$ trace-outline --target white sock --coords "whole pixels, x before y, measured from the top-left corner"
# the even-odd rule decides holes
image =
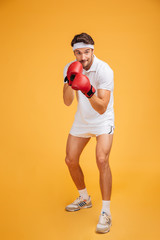
[[[79,190],[78,191],[81,197],[83,197],[83,199],[88,199],[89,196],[87,192],[87,191],[86,187],[85,189]]]
[[[104,212],[105,212],[109,215],[111,215],[110,208],[110,201],[102,200],[102,208],[101,213]]]

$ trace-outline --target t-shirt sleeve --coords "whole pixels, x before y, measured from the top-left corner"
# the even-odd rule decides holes
[[[67,72],[68,68],[73,61],[69,63],[64,67],[63,74],[63,79],[65,80],[66,75],[67,77]],[[66,83],[65,81],[64,83]]]
[[[65,81],[65,79],[67,75],[67,71],[70,64],[69,62],[64,68],[63,73],[64,84],[68,82]]]
[[[64,79],[67,75],[68,64],[69,65],[68,63],[64,68],[63,73],[63,77]]]
[[[114,86],[114,82],[113,77],[114,77],[113,70],[111,69],[107,69],[107,67],[102,70],[100,72],[98,76],[97,90],[98,89],[104,89],[108,90],[113,91]]]

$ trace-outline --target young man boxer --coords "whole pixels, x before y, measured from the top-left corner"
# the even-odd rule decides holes
[[[91,198],[88,194],[84,180],[84,176],[79,163],[80,156],[84,148],[89,141],[91,137],[95,136],[97,141],[96,146],[96,157],[97,165],[99,170],[100,188],[102,196],[102,208],[97,226],[96,231],[101,233],[105,233],[109,231],[112,223],[110,208],[110,203],[112,183],[112,177],[109,162],[109,156],[111,149],[113,139],[114,123],[113,96],[113,89],[114,85],[113,80],[113,72],[109,65],[97,58],[94,54],[94,42],[90,35],[83,33],[75,35],[71,43],[71,44],[76,60],[67,64],[64,69],[64,81],[63,96],[64,102],[68,107],[72,102],[76,93],[78,104],[77,110],[73,124],[68,137],[66,149],[66,156],[65,160],[73,181],[77,188],[80,196],[72,203],[66,207],[66,210],[71,212],[86,208],[92,207]]]

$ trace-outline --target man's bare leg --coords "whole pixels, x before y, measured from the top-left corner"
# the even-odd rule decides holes
[[[109,156],[112,144],[113,138],[113,134],[104,134],[97,137],[96,155],[97,165],[99,170],[100,176],[100,187],[103,201],[104,200],[110,200],[111,196],[112,182],[112,176],[109,164]]]
[[[65,160],[70,172],[70,174],[79,192],[79,197],[72,203],[66,206],[66,211],[68,211],[73,212],[81,209],[82,208],[88,208],[92,207],[91,199],[87,192],[87,190],[85,186],[84,177],[82,170],[79,164],[79,158],[84,148],[88,142],[90,138],[82,138],[73,136],[69,134],[67,143],[66,154],[66,158]]]
[[[104,134],[97,137],[96,155],[97,165],[99,170],[100,176],[100,186],[102,197],[102,208],[101,212],[97,226],[96,231],[100,233],[106,233],[110,231],[110,228],[112,224],[112,220],[110,210],[110,203],[112,184],[112,177],[110,168],[109,163],[109,156],[112,144],[113,139],[113,135],[108,134]]]
[[[84,176],[81,168],[79,162],[79,158],[84,148],[88,142],[89,142],[90,138],[86,138],[76,137],[72,135],[69,134],[67,142],[66,151],[66,156],[65,160],[69,170],[71,176],[73,181],[75,184],[78,190],[84,189],[85,187]]]

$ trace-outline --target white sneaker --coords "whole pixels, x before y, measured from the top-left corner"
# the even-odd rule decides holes
[[[99,218],[99,221],[97,225],[96,232],[101,233],[106,233],[110,231],[110,228],[112,224],[112,220],[111,216],[107,215],[107,214],[106,212],[102,212]]]
[[[88,199],[83,199],[80,195],[74,202],[67,206],[66,206],[65,210],[67,211],[74,212],[72,211],[77,211],[83,208],[88,208],[92,207],[91,199],[89,195]]]

